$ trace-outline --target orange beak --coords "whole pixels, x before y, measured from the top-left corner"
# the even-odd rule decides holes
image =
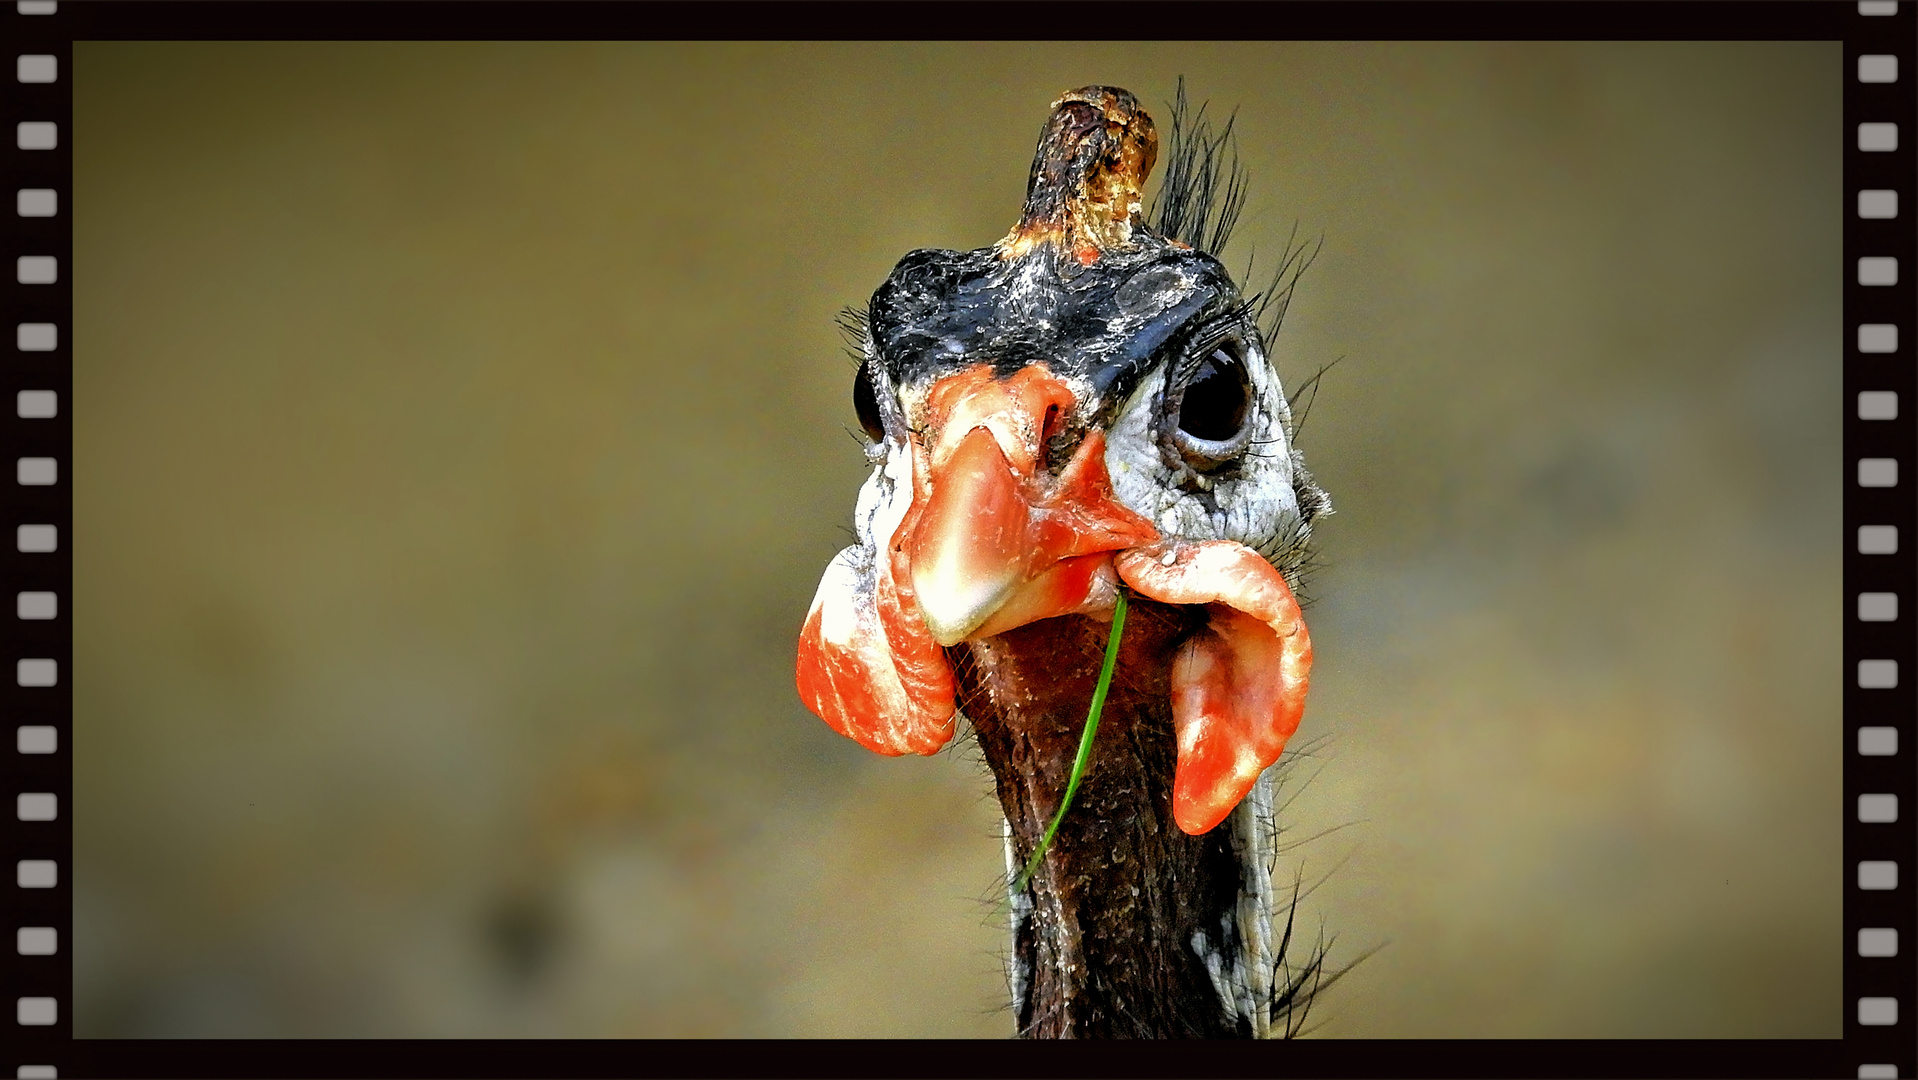
[[[928,396],[929,441],[915,463],[917,505],[902,524],[899,541],[910,565],[913,588],[931,635],[945,647],[975,636],[991,636],[1040,619],[1110,606],[1117,582],[1110,565],[1111,553],[1157,540],[1152,524],[1114,499],[1104,461],[1104,432],[1090,431],[1056,477],[1043,474],[1045,450],[1075,402],[1071,390],[1038,367],[1029,367],[1000,382],[982,365],[943,380]]]

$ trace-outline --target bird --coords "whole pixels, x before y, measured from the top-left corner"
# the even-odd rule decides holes
[[[1268,1037],[1293,1035],[1326,977],[1323,943],[1305,962],[1288,961],[1299,885],[1286,898],[1273,882],[1279,761],[1304,712],[1314,652],[1298,598],[1314,523],[1333,510],[1298,451],[1293,409],[1269,356],[1277,322],[1309,257],[1291,245],[1269,289],[1242,291],[1219,257],[1246,196],[1229,120],[1220,131],[1187,108],[1182,80],[1172,107],[1168,169],[1149,214],[1142,193],[1159,155],[1156,125],[1131,92],[1092,85],[1059,96],[1040,133],[1018,222],[1000,241],[975,250],[918,249],[901,258],[863,307],[843,317],[859,361],[852,397],[871,471],[854,504],[854,542],[829,561],[800,632],[795,685],[804,704],[837,732],[882,755],[937,754],[968,727],[990,772],[1004,817],[1010,938],[1006,973],[1018,1034],[1029,1037]],[[1026,876],[1063,799],[1122,595],[1129,614],[1078,796]]]

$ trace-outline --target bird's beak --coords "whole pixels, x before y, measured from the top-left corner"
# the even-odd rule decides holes
[[[1071,389],[1039,367],[1029,367],[1002,381],[994,378],[990,368],[981,365],[942,380],[928,393],[924,436],[915,446],[915,498],[896,541],[909,562],[913,589],[931,635],[942,646],[994,635],[1044,618],[1111,607],[1117,580],[1111,566],[1111,553],[1158,540],[1152,524],[1115,500],[1104,461],[1105,435],[1096,428],[1087,434],[1055,475],[1045,470],[1046,444],[1059,434],[1076,401]]]

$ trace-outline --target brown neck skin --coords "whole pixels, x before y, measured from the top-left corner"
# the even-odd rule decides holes
[[[1249,1037],[1249,1022],[1228,1015],[1192,939],[1203,930],[1212,949],[1235,949],[1231,919],[1244,877],[1228,822],[1200,837],[1185,835],[1172,820],[1171,799],[1176,753],[1170,710],[1169,672],[1176,649],[1203,621],[1203,612],[1133,598],[1124,629],[1118,663],[1081,786],[1040,867],[1014,906],[1013,1004],[1021,1037]],[[1067,784],[1109,635],[1111,624],[1068,615],[949,649],[959,684],[959,698],[993,774],[1019,866],[1023,867],[1056,813]]]

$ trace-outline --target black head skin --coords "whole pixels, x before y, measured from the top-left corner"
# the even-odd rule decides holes
[[[1001,379],[1038,364],[1073,388],[1077,406],[1045,449],[1048,466],[1058,467],[1094,427],[1106,431],[1116,491],[1167,537],[1234,540],[1252,546],[1295,580],[1312,519],[1330,507],[1290,446],[1290,411],[1268,361],[1256,314],[1218,258],[1197,247],[1210,217],[1216,250],[1236,209],[1237,177],[1209,216],[1219,144],[1195,138],[1205,157],[1196,166],[1178,137],[1183,105],[1175,109],[1173,159],[1158,230],[1147,224],[1138,197],[1158,152],[1152,121],[1130,93],[1096,85],[1063,95],[1041,134],[1020,223],[996,245],[966,252],[922,248],[903,257],[873,295],[865,316],[858,406],[876,464],[905,445],[930,386],[983,363]],[[1170,817],[1174,740],[1167,675],[1180,644],[1205,625],[1205,611],[1133,598],[1116,679],[1084,782],[1039,874],[1013,897],[1013,947],[1008,966],[1019,1032],[1028,1036],[1227,1037],[1290,1032],[1309,998],[1322,956],[1288,968],[1278,933],[1252,929],[1249,912],[1270,920],[1273,843],[1269,788],[1247,799],[1247,812],[1198,837],[1180,832]],[[1024,863],[1059,806],[1110,624],[1074,614],[947,648],[961,705],[992,771],[1008,827],[1009,863]]]
[[[1106,426],[1149,371],[1180,351],[1203,330],[1249,332],[1237,289],[1223,266],[1211,256],[1147,234],[1140,235],[1132,250],[1105,254],[1089,266],[1047,245],[1010,261],[995,247],[966,252],[922,248],[905,256],[875,293],[870,304],[870,328],[883,379],[893,387],[923,386],[968,366],[988,362],[1002,378],[1035,363],[1094,390],[1094,401],[1081,404],[1080,424]]]

